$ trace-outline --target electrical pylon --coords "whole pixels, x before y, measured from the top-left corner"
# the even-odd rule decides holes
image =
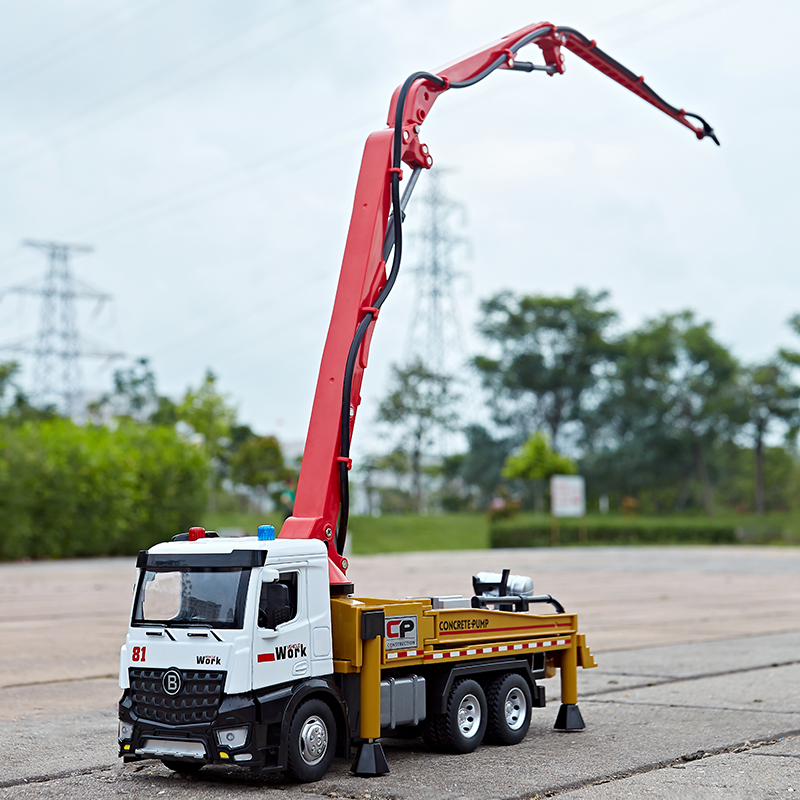
[[[111,295],[98,291],[73,275],[70,268],[70,259],[73,254],[93,252],[92,246],[51,241],[27,240],[21,244],[44,252],[48,260],[48,270],[43,280],[37,279],[31,283],[13,286],[0,292],[0,300],[4,294],[25,294],[41,297],[39,330],[35,336],[0,346],[0,350],[34,356],[32,388],[32,399],[38,407],[53,406],[66,415],[71,416],[78,414],[77,401],[81,394],[80,358],[87,357],[110,359],[119,358],[125,354],[106,350],[81,338],[78,330],[76,301],[80,299],[96,300],[100,305],[112,299]]]
[[[437,374],[451,376],[460,370],[467,356],[454,288],[455,279],[463,275],[453,267],[457,249],[469,246],[468,238],[454,232],[457,217],[461,217],[461,226],[464,227],[465,207],[447,196],[442,187],[442,173],[447,170],[433,169],[428,172],[427,191],[415,200],[414,216],[421,220],[421,226],[414,231],[414,239],[422,244],[419,260],[413,270],[416,287],[416,295],[405,343],[405,360],[409,362],[418,360]]]

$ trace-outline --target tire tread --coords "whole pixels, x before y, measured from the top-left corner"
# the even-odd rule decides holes
[[[478,689],[482,694],[482,688],[472,678],[463,678],[454,682],[447,700],[445,712],[432,714],[428,718],[423,733],[423,738],[426,744],[432,749],[446,752],[457,753],[465,752],[460,745],[460,740],[454,736],[451,722],[454,711],[454,706],[461,702],[456,700],[459,688],[465,681],[475,682]],[[484,736],[479,736],[475,749],[480,743]]]
[[[312,697],[300,704],[293,715],[288,734],[290,738],[288,747],[287,772],[290,777],[297,781],[304,783],[313,782],[321,779],[330,767],[335,753],[337,732],[336,717],[326,702],[318,697]],[[295,727],[296,720],[310,716],[309,706],[315,706],[315,713],[324,720],[328,729],[328,749],[321,762],[313,766],[306,764],[298,753],[294,753]]]
[[[498,676],[488,685],[486,692],[488,715],[486,734],[487,741],[497,744],[506,745],[516,744],[526,737],[529,728],[531,715],[532,701],[530,690],[523,678],[514,672],[506,672]],[[523,728],[520,736],[518,731],[511,731],[505,723],[504,712],[504,697],[508,692],[510,688],[506,683],[511,676],[518,678],[520,685],[527,689],[526,697],[528,722]]]

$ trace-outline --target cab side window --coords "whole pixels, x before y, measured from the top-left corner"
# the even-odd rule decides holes
[[[259,604],[258,627],[274,629],[279,625],[290,621],[296,617],[298,612],[298,592],[299,574],[295,572],[280,573],[278,581],[263,584]]]

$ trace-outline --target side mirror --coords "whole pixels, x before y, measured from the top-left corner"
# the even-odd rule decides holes
[[[259,627],[275,630],[279,624],[290,620],[292,612],[289,597],[288,587],[281,583],[265,582],[262,587],[262,592],[259,607],[258,623]]]
[[[261,574],[261,579],[262,583],[273,583],[279,580],[279,574],[278,570],[271,568],[263,568]]]

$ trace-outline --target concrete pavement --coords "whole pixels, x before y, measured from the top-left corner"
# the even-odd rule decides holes
[[[552,731],[558,700],[558,679],[547,681],[548,708],[535,710],[530,734],[522,744],[508,748],[485,746],[467,756],[430,754],[419,740],[386,742],[390,775],[365,782],[350,775],[347,763],[339,760],[323,782],[302,787],[220,768],[206,768],[194,779],[179,778],[156,762],[124,766],[116,760],[115,719],[117,652],[125,632],[133,575],[132,559],[0,565],[0,631],[6,644],[0,651],[0,797],[248,797],[267,788],[293,797],[404,798],[509,798],[562,797],[574,800],[644,796],[717,798],[790,797],[800,789],[800,550],[744,548],[586,548],[353,557],[350,573],[360,594],[376,596],[470,593],[470,574],[510,566],[514,572],[533,575],[537,591],[550,593],[580,614],[581,626],[599,662],[598,669],[580,672],[580,704],[588,729],[575,735]]]

